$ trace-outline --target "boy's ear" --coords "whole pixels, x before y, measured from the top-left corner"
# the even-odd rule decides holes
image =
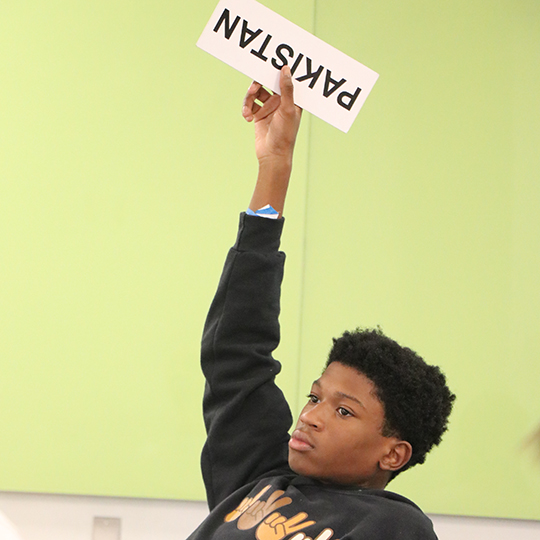
[[[412,455],[412,447],[410,443],[406,441],[396,439],[393,444],[389,452],[382,457],[379,463],[381,469],[389,471],[395,471],[400,469],[408,463]]]

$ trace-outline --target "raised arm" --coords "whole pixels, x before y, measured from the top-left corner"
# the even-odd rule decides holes
[[[287,469],[288,433],[292,420],[289,408],[274,380],[281,368],[272,355],[279,342],[280,291],[285,255],[278,250],[284,219],[266,219],[242,213],[236,244],[229,252],[218,287],[207,318],[202,339],[201,361],[206,383],[203,407],[208,437],[202,455],[202,466],[209,505],[211,509],[236,490],[270,471]],[[280,78],[282,96],[272,95],[256,83],[252,84],[244,100],[243,114],[246,120],[255,122],[256,148],[259,165],[259,173],[250,208],[255,211],[269,203],[281,215],[292,165],[292,154],[302,111],[294,105],[292,82],[288,70],[283,70]]]
[[[280,80],[280,86],[281,96],[277,94],[271,94],[258,83],[254,82],[249,88],[244,101],[242,113],[245,119],[249,122],[253,121],[255,125],[255,145],[256,155],[259,162],[259,169],[257,181],[249,207],[253,212],[269,203],[282,216],[289,179],[292,168],[293,152],[301,118],[302,110],[294,104],[293,84],[289,67],[285,66],[281,69]],[[256,101],[262,102],[260,106]]]

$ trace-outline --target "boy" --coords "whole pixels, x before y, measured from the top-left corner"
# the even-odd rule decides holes
[[[291,438],[288,433],[292,420],[288,405],[273,381],[281,366],[271,356],[279,341],[279,296],[285,255],[278,251],[283,221],[281,217],[292,164],[293,151],[302,111],[293,102],[293,84],[288,66],[283,67],[280,78],[281,96],[271,94],[254,82],[244,99],[243,118],[255,123],[256,152],[259,163],[257,183],[247,213],[241,215],[237,241],[229,253],[217,291],[207,319],[202,342],[202,366],[205,376],[204,415],[208,436],[202,455],[202,468],[211,513],[189,539],[325,540],[350,539],[436,539],[431,522],[412,502],[383,488],[401,470],[424,460],[426,452],[441,440],[454,399],[439,369],[425,364],[417,355],[375,331],[347,332],[335,342],[324,372],[314,384]],[[277,219],[248,215],[275,211]]]

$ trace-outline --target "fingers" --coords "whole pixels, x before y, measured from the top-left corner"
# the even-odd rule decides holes
[[[265,118],[281,107],[286,114],[294,115],[296,111],[296,107],[294,103],[294,87],[290,67],[286,65],[280,70],[280,89],[281,95],[268,92],[260,83],[254,82],[251,84],[244,99],[242,113],[245,120],[249,122],[253,120],[260,120]],[[263,104],[262,107],[257,101]]]
[[[273,95],[264,88],[261,84],[254,81],[250,86],[244,99],[242,111],[243,117],[249,122],[253,119],[254,115],[262,108],[256,101],[258,101],[265,104]]]
[[[292,503],[292,499],[289,497],[284,497],[274,502],[271,506],[271,510],[275,510],[281,508],[281,507],[290,505]]]
[[[262,120],[271,115],[280,107],[281,99],[278,94],[273,94],[264,104],[254,115],[254,120],[257,121]]]
[[[233,511],[226,515],[225,522],[233,521],[243,514],[247,510],[267,491],[270,489],[271,485],[267,485],[253,498],[248,497],[244,498],[238,507]]]
[[[267,504],[270,505],[277,499],[282,495],[284,494],[284,491],[282,490],[277,490],[271,494],[267,500]]]
[[[255,496],[253,500],[255,501],[261,498],[263,494],[271,488],[271,485],[267,485]]]

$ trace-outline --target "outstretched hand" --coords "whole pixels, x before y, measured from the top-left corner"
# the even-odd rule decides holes
[[[244,100],[242,112],[244,118],[249,122],[254,121],[255,127],[255,140],[256,154],[260,163],[271,159],[287,159],[292,160],[292,155],[301,118],[302,110],[294,104],[294,90],[289,66],[284,66],[280,73],[280,87],[281,95],[268,92],[261,84],[253,82],[248,90]],[[262,106],[256,102],[261,102]]]
[[[294,147],[303,110],[294,104],[294,91],[291,73],[289,66],[284,66],[280,73],[280,87],[281,95],[270,93],[258,83],[252,83],[244,99],[242,113],[244,118],[249,122],[253,121],[255,125],[255,143],[256,155],[259,162],[259,171],[256,186],[249,207],[253,212],[269,203],[281,217],[283,210],[289,179],[291,173]]]

